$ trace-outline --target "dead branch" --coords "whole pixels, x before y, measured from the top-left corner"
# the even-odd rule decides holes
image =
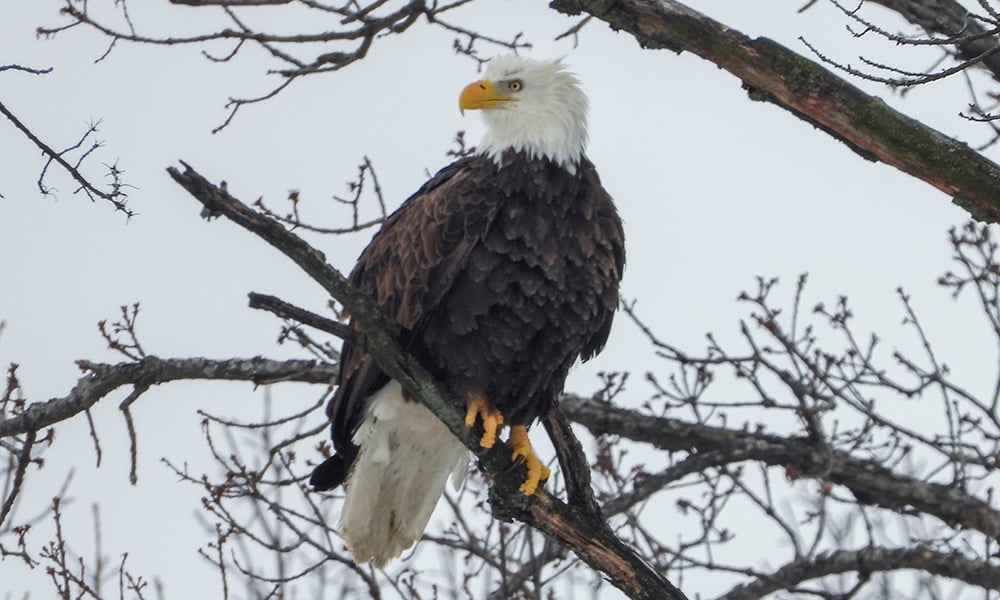
[[[49,164],[55,163],[70,175],[79,185],[75,193],[82,190],[91,201],[102,199],[111,203],[117,211],[123,212],[128,219],[136,214],[127,205],[128,195],[125,190],[132,187],[122,180],[123,171],[117,167],[117,163],[104,165],[108,171],[107,176],[111,178],[107,191],[100,190],[80,172],[81,163],[95,150],[104,143],[99,141],[91,142],[89,148],[72,163],[67,160],[67,155],[82,146],[97,130],[97,124],[91,124],[88,129],[76,143],[61,151],[55,150],[35,135],[30,128],[21,121],[0,101],[0,112],[9,122],[32,142],[47,158],[38,180],[39,189],[43,195],[51,195],[53,190],[44,183]]]
[[[352,217],[350,225],[335,228],[319,226],[306,221],[301,216],[299,206],[301,202],[300,192],[295,189],[288,194],[288,201],[291,207],[289,212],[281,214],[264,203],[262,197],[252,205],[267,215],[296,229],[301,228],[315,233],[330,234],[341,234],[357,232],[380,225],[388,215],[380,182],[369,158],[365,156],[363,162],[358,168],[358,177],[347,184],[352,197],[344,198],[334,195],[332,200],[350,208]],[[361,200],[368,189],[369,183],[379,210],[378,216],[364,221],[360,216]]]
[[[807,581],[829,575],[855,571],[863,581],[872,573],[906,569],[915,569],[958,580],[989,590],[1000,589],[1000,570],[979,561],[970,560],[958,552],[942,553],[926,547],[917,546],[908,548],[893,548],[869,547],[856,550],[843,550],[820,555],[810,559],[792,562],[773,573],[765,575],[750,583],[737,586],[728,592],[718,597],[717,600],[756,600],[777,591],[792,589]]]
[[[230,97],[227,104],[228,116],[212,132],[218,132],[230,123],[242,107],[271,99],[305,76],[338,71],[364,59],[378,41],[403,34],[421,20],[455,35],[453,49],[481,63],[486,60],[479,57],[477,44],[482,43],[512,51],[530,47],[518,34],[506,39],[462,26],[447,19],[448,13],[466,4],[469,0],[444,2],[417,0],[372,0],[368,2],[320,2],[313,0],[172,0],[171,4],[182,5],[186,13],[199,9],[199,15],[218,17],[220,10],[226,24],[205,32],[160,36],[143,33],[144,27],[129,14],[127,1],[115,0],[109,7],[112,13],[117,12],[126,25],[117,25],[98,11],[92,11],[86,2],[64,0],[59,14],[67,20],[57,25],[38,28],[38,35],[52,37],[77,27],[93,30],[109,40],[108,48],[98,60],[104,59],[120,42],[160,46],[206,46],[213,50],[203,50],[203,55],[212,62],[228,62],[236,60],[246,48],[257,47],[272,57],[277,64],[267,70],[267,75],[278,75],[282,80],[265,92],[254,96]],[[306,16],[317,26],[311,33],[282,34],[280,27],[257,29],[241,16],[252,7],[262,7],[285,15]],[[220,43],[232,43],[232,48],[221,56],[216,56],[213,49]],[[280,17],[274,17],[271,22],[288,22]],[[187,21],[195,23],[200,21],[189,16]]]
[[[290,319],[344,339],[354,338],[357,332],[350,327],[344,324],[290,304],[276,297],[252,292],[249,296],[249,307],[259,309],[266,310],[284,319]]]
[[[30,431],[25,434],[25,438],[22,443],[22,448],[17,460],[16,469],[11,484],[9,492],[0,507],[0,527],[2,527],[5,521],[12,510],[15,502],[21,490],[24,481],[24,477],[28,467],[31,462],[31,451],[35,442],[36,435],[36,431]]]

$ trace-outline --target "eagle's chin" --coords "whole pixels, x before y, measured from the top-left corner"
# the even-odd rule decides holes
[[[346,496],[339,527],[357,563],[372,561],[380,569],[390,560],[398,556],[420,538],[441,495],[450,474],[456,490],[461,487],[468,465],[468,451],[427,408],[418,402],[405,400],[399,383],[392,381],[371,397],[366,415],[352,442],[361,448],[346,483]]]

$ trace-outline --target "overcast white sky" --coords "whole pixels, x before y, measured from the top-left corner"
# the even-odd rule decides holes
[[[260,196],[277,206],[292,188],[316,206],[343,192],[364,154],[373,160],[392,208],[449,160],[444,154],[459,128],[475,143],[483,129],[477,115],[459,115],[456,95],[478,76],[473,62],[452,52],[450,34],[420,26],[398,39],[378,44],[363,63],[336,74],[308,78],[267,103],[245,108],[229,128],[214,136],[227,96],[260,94],[276,81],[264,75],[268,58],[256,50],[232,64],[211,64],[194,48],[119,46],[99,64],[107,41],[81,28],[38,41],[34,28],[57,23],[58,0],[0,3],[0,63],[55,68],[49,76],[0,72],[0,100],[54,147],[70,145],[91,119],[102,119],[100,160],[120,160],[138,216],[127,222],[107,206],[72,194],[72,183],[56,173],[57,199],[40,197],[34,186],[42,163],[33,147],[6,122],[0,122],[0,317],[0,365],[15,361],[28,398],[37,402],[66,393],[80,375],[73,360],[117,361],[97,336],[96,321],[117,316],[118,305],[141,301],[140,334],[148,352],[162,356],[295,356],[294,350],[274,345],[279,322],[245,307],[247,291],[268,292],[319,311],[326,304],[322,291],[265,244],[227,222],[203,222],[196,203],[164,173],[181,158],[247,202]],[[544,2],[477,2],[455,19],[497,34],[521,29],[534,44],[533,57],[565,56],[583,81],[591,101],[590,155],[626,221],[628,264],[622,291],[659,335],[682,347],[699,350],[708,330],[733,341],[743,312],[734,299],[760,275],[779,276],[789,302],[799,273],[811,272],[808,305],[846,293],[853,299],[860,327],[879,329],[891,347],[912,345],[893,290],[901,285],[910,290],[934,340],[961,380],[996,371],[996,352],[977,337],[969,306],[956,306],[933,282],[948,265],[947,228],[968,218],[939,191],[883,165],[866,162],[843,145],[772,105],[750,102],[735,78],[692,55],[640,50],[633,39],[594,22],[582,32],[579,48],[549,40],[575,22],[550,11]],[[170,597],[195,597],[216,579],[193,552],[207,541],[190,515],[198,508],[196,491],[177,485],[158,459],[203,461],[197,408],[249,417],[259,414],[259,397],[247,386],[178,384],[151,391],[135,407],[140,447],[139,486],[128,486],[127,443],[116,397],[102,402],[94,412],[106,459],[98,470],[84,422],[60,425],[44,471],[31,477],[25,500],[43,506],[56,492],[68,468],[75,468],[69,534],[88,540],[90,502],[100,500],[107,527],[104,548],[112,557],[127,549],[135,572],[162,577]],[[748,3],[730,0],[697,7],[752,36],[767,36],[805,53],[799,35],[845,61],[861,52],[832,8],[821,3],[802,16],[794,14],[802,2]],[[912,91],[904,98],[867,84],[906,112],[977,144],[983,133],[956,116],[967,105],[963,81]],[[646,371],[656,364],[631,323],[620,318],[603,356],[573,373],[570,389],[589,393],[597,370]],[[198,31],[212,28],[191,16],[207,14],[161,1],[131,6],[136,26],[145,31]],[[370,234],[346,238],[313,238],[333,264],[347,271]],[[45,589],[44,574],[8,560],[0,562],[2,589]],[[927,68],[933,59],[886,45],[878,57],[910,67]],[[636,376],[631,397],[637,405],[648,394]],[[289,387],[284,402],[312,402],[314,391],[297,400]],[[707,582],[688,593],[722,591]],[[313,23],[288,22],[288,29],[308,29]]]

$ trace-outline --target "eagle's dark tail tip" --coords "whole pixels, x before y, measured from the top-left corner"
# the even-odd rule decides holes
[[[335,454],[316,467],[310,477],[309,482],[310,486],[316,491],[327,491],[335,488],[341,485],[347,477],[348,465],[343,456]]]

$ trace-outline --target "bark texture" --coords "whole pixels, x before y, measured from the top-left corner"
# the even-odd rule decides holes
[[[1000,167],[965,144],[892,109],[879,98],[867,94],[818,64],[767,38],[751,38],[673,0],[553,0],[551,7],[568,14],[588,13],[606,22],[614,29],[629,32],[645,48],[666,48],[677,52],[688,51],[712,62],[741,79],[752,99],[774,103],[840,140],[866,159],[883,162],[926,182],[946,193],[978,220],[996,223],[1000,217]]]

